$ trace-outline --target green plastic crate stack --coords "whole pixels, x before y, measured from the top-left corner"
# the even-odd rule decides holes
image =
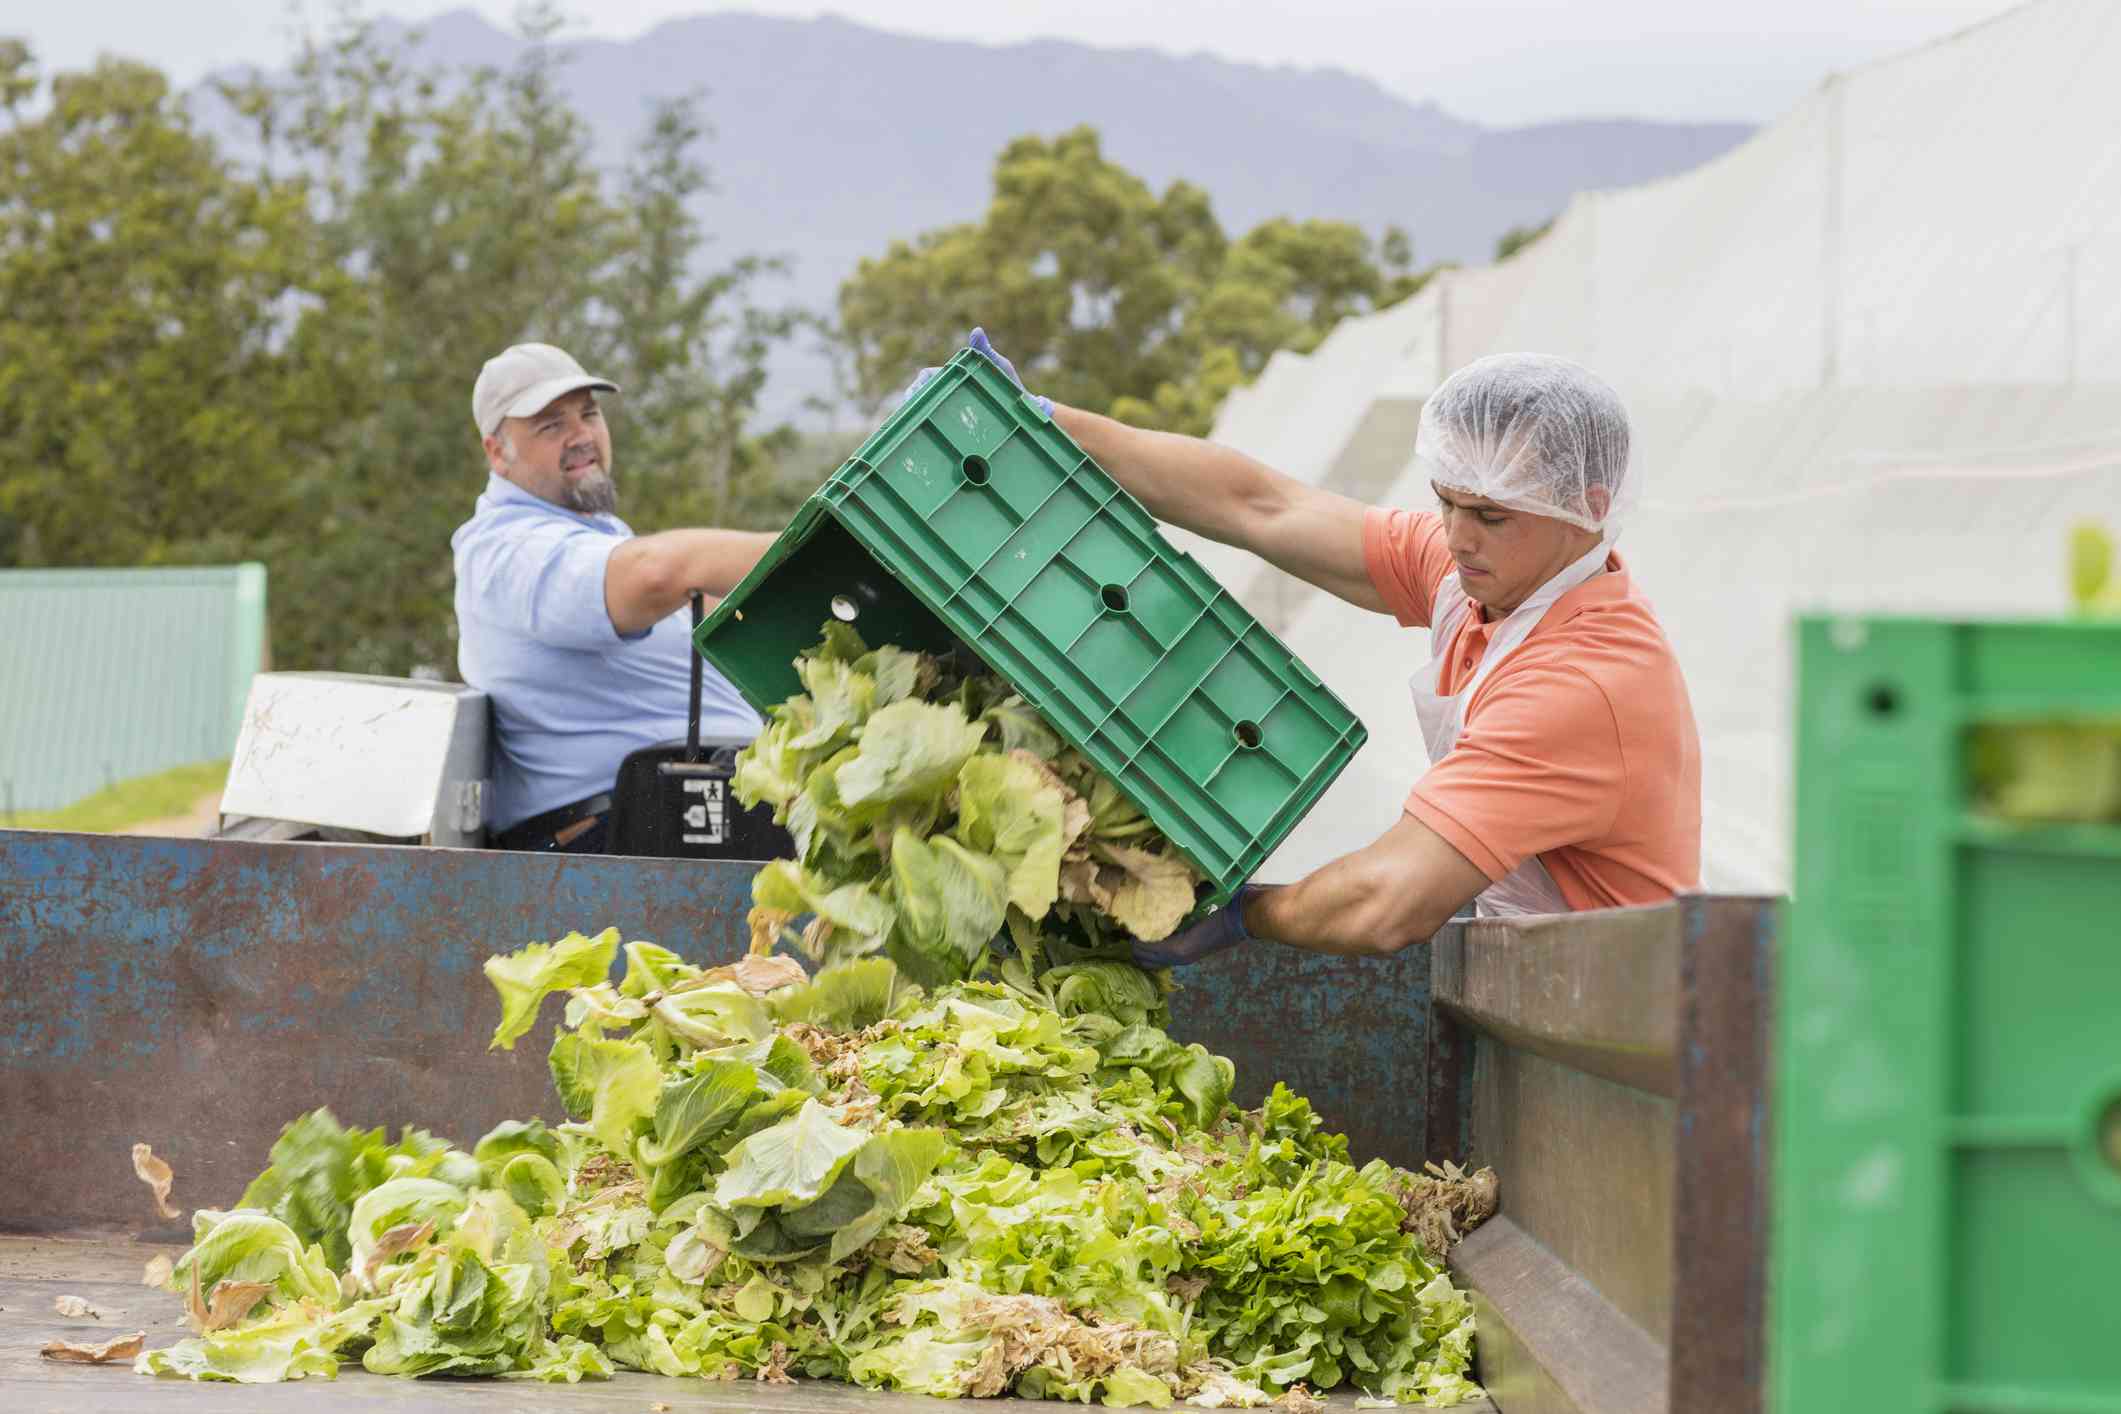
[[[2114,1274],[2121,1269],[2121,728],[2121,621],[1944,623],[1906,619],[1816,619],[1801,624],[1794,892],[1778,993],[1770,1407],[1781,1414],[1840,1408],[1880,1414],[1971,1414],[1977,1411],[2121,1412],[2121,1340],[2116,1340]]]
[[[1193,560],[1163,539],[1152,516],[986,358],[963,351],[887,420],[800,510],[776,544],[694,633],[698,650],[762,712],[801,690],[793,662],[832,618],[852,623],[868,642],[933,652],[967,651],[1004,679],[1128,796],[1212,884],[1200,907],[1222,902],[1274,851],[1367,739],[1362,723],[1314,674]]]

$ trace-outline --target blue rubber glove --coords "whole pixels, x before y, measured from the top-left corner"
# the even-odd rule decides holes
[[[1149,969],[1190,965],[1254,939],[1245,928],[1243,910],[1254,889],[1249,883],[1240,887],[1228,902],[1215,912],[1186,929],[1155,943],[1135,941],[1131,952],[1136,965]]]
[[[1050,398],[1037,395],[1029,395],[1011,362],[994,348],[981,327],[975,327],[969,337],[968,346],[986,358],[1007,375],[1020,391],[1025,391],[1044,416],[1051,418],[1053,404]],[[921,369],[902,397],[901,402],[909,399],[942,369],[933,366]]]

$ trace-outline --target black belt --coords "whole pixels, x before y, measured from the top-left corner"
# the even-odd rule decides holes
[[[549,848],[553,836],[569,825],[605,814],[613,806],[609,793],[597,795],[532,816],[495,835],[491,842],[495,847],[514,850]]]

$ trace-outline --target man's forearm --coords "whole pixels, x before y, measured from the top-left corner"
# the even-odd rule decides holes
[[[1248,901],[1245,913],[1246,930],[1256,936],[1315,952],[1346,956],[1384,955],[1427,940],[1490,881],[1447,841],[1409,815],[1402,820],[1371,846],[1323,866],[1293,885],[1258,890]]]
[[[714,599],[726,595],[754,566],[776,538],[772,533],[709,529],[680,529],[632,539],[616,547],[607,563],[605,579],[606,607],[615,628],[625,634],[647,629],[683,605],[694,589]]]
[[[1248,529],[1265,503],[1278,500],[1281,478],[1260,463],[1232,449],[1193,437],[1132,427],[1108,417],[1056,403],[1053,418],[1100,465],[1160,520],[1226,544],[1259,550],[1247,543]]]

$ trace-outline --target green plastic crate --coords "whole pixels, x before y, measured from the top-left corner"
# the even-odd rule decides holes
[[[1952,623],[1909,620],[1806,620],[1801,627],[1794,894],[1779,997],[1770,1343],[1772,1408],[1782,1414],[1835,1410],[1917,1414],[2115,1414],[2121,1407],[2121,824],[2021,825],[1988,818],[1975,801],[1967,743],[1976,728],[1998,723],[2121,722],[2121,623]]]
[[[985,358],[966,350],[923,387],[806,503],[770,551],[694,634],[699,651],[761,711],[801,690],[792,662],[833,616],[851,621],[868,641],[939,652],[962,645],[1003,677],[1127,794],[1214,886],[1204,904],[1225,900],[1283,840],[1367,739],[1357,717],[1192,559],[1164,541],[1153,518]]]

